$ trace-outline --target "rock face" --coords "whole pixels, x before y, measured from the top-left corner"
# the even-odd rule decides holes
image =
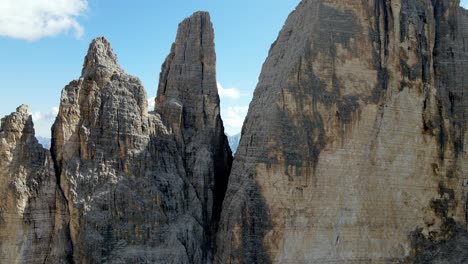
[[[59,112],[52,130],[51,152],[43,148],[35,137],[32,120],[25,105],[0,121],[0,263],[388,263],[468,263],[468,245],[468,126],[466,113],[468,109],[468,14],[456,0],[371,0],[367,1],[303,0],[287,20],[264,65],[245,124],[234,164],[220,116],[213,29],[208,13],[198,11],[180,24],[171,52],[162,66],[154,111],[148,112],[146,92],[138,79],[125,73],[107,40],[103,37],[93,40],[86,55],[81,77],[63,88]]]
[[[148,113],[146,94],[139,80],[125,73],[119,65],[108,41],[103,38],[96,38],[90,45],[80,79],[72,82],[63,89],[59,113],[53,128],[52,151],[61,187],[64,192],[70,212],[70,234],[73,247],[73,259],[75,263],[207,263],[211,261],[211,247],[232,160],[219,112],[219,100],[216,87],[214,41],[213,30],[208,13],[199,12],[181,23],[173,48],[162,68],[160,83],[156,100],[156,111]]]
[[[35,138],[32,117],[28,114],[28,106],[22,105],[14,113],[1,119],[0,132],[0,255],[0,263],[58,263],[66,261],[66,255],[70,248],[66,241],[66,230],[64,225],[67,214],[61,194],[56,187],[56,180],[52,161],[49,151],[43,148]],[[49,249],[54,246],[54,251]]]
[[[289,17],[277,40],[272,46],[263,68],[244,126],[241,141],[234,161],[217,236],[216,263],[392,263],[400,262],[432,263],[464,263],[468,261],[467,211],[468,169],[466,149],[468,142],[467,128],[468,86],[468,15],[455,0],[422,1],[376,0],[368,1],[304,0]]]
[[[214,46],[214,33],[209,14],[205,12],[197,12],[189,18],[180,23],[175,42],[162,67],[157,95],[155,104],[156,112],[160,113],[164,122],[175,136],[178,148],[181,152],[185,169],[186,176],[200,198],[203,214],[198,221],[209,224],[204,228],[209,230],[210,236],[214,235],[219,218],[232,162],[232,156],[227,138],[224,134],[224,129],[220,114],[220,103],[217,90],[216,73],[216,58]]]

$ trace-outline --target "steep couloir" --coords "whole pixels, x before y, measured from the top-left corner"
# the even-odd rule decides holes
[[[236,154],[223,207],[217,241],[216,263],[463,263],[468,262],[467,209],[468,174],[467,160],[468,54],[468,16],[456,0],[374,0],[370,1],[304,0],[288,18],[266,60],[243,128],[241,141]]]

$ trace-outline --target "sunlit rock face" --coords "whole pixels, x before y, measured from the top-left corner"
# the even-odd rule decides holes
[[[33,122],[26,105],[21,105],[16,111],[1,119],[0,134],[0,263],[60,263],[66,261],[70,246],[67,242],[66,237],[67,230],[64,224],[67,217],[67,212],[63,202],[63,197],[56,187],[56,180],[52,161],[49,151],[43,148],[38,142],[35,137]],[[54,246],[54,250],[49,249]]]
[[[468,143],[466,114],[468,105],[468,15],[455,0],[362,1],[304,0],[288,18],[265,62],[243,129],[242,136],[234,161],[217,236],[216,263],[392,263],[400,262],[432,263],[464,263],[468,259],[467,212],[468,171],[466,148]]]
[[[72,82],[63,89],[59,113],[53,128],[52,151],[61,187],[65,195],[70,213],[70,239],[73,246],[73,260],[77,263],[208,263],[212,260],[211,248],[232,159],[219,113],[219,99],[216,88],[214,38],[210,17],[207,13],[199,12],[180,23],[176,41],[162,69],[155,112],[148,112],[146,94],[139,80],[125,73],[119,65],[108,41],[104,38],[96,38],[90,45],[80,79]]]

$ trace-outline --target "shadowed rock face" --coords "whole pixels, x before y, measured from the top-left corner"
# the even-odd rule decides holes
[[[202,222],[207,223],[206,229],[214,236],[220,215],[222,203],[227,186],[228,177],[232,161],[232,156],[227,138],[224,134],[224,129],[220,115],[220,104],[217,90],[216,73],[216,60],[213,29],[208,12],[198,12],[180,23],[175,42],[172,46],[171,51],[162,66],[158,91],[155,104],[156,112],[160,113],[163,120],[175,137],[179,149],[182,153],[185,170],[190,183],[194,187],[198,197],[203,197],[200,202],[203,208]]]
[[[217,240],[216,263],[310,263],[341,262],[380,263],[408,262],[461,263],[467,261],[467,183],[466,128],[468,55],[466,46],[468,30],[467,13],[459,7],[459,1],[442,0],[438,1],[373,1],[303,0],[289,17],[269,53],[251,103],[234,163],[223,208]]]
[[[81,78],[65,87],[62,93],[60,110],[53,128],[52,150],[57,170],[70,212],[70,233],[73,246],[73,258],[76,263],[206,263],[211,261],[212,241],[232,159],[219,113],[219,100],[216,88],[214,42],[214,35],[208,13],[198,12],[180,24],[177,38],[170,55],[162,67],[161,80],[156,101],[156,112],[148,112],[146,94],[139,80],[125,73],[121,68],[107,40],[103,38],[94,39],[86,56]]]
[[[0,257],[0,263],[60,263],[66,261],[66,255],[70,248],[66,241],[66,235],[67,231],[64,225],[67,214],[61,194],[56,187],[56,180],[50,153],[39,144],[34,135],[34,129],[31,116],[29,115],[27,106],[21,105],[14,113],[1,119],[0,132]],[[49,249],[54,246],[54,251]]]

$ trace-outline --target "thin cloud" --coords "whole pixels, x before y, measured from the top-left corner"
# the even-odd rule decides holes
[[[220,98],[225,98],[236,99],[240,98],[241,95],[238,89],[234,88],[225,88],[219,83],[217,83],[218,91]]]
[[[31,114],[34,124],[35,130],[37,135],[42,137],[49,138],[51,137],[50,132],[51,127],[59,111],[59,107],[52,107],[49,111],[45,113],[38,111],[32,112]]]
[[[155,97],[151,97],[149,98],[148,99],[148,109],[149,111],[153,111],[155,107]]]
[[[37,40],[44,37],[54,36],[64,32],[72,31],[77,38],[81,37],[84,31],[83,27],[79,24],[76,18],[86,10],[88,5],[87,0],[2,0],[0,3],[0,36],[4,36],[14,38],[31,41]]]
[[[248,110],[248,106],[230,106],[225,109],[222,113],[223,122],[225,127],[226,132],[230,135],[234,135],[240,132]]]

